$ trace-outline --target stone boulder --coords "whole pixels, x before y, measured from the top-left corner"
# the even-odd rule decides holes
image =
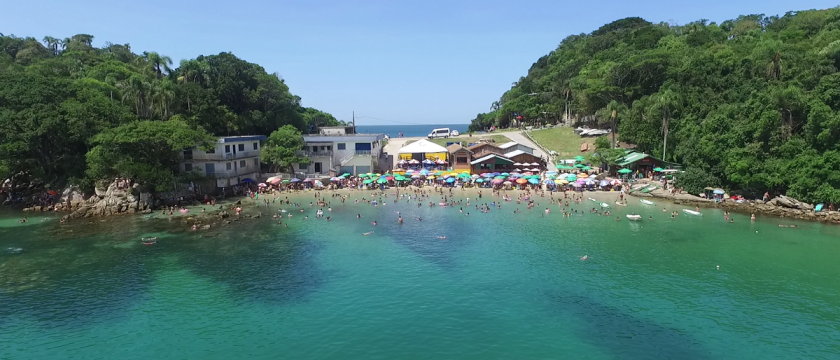
[[[783,195],[781,195],[768,202],[772,205],[793,209],[813,211],[814,210],[814,206]]]
[[[139,200],[133,193],[137,189],[129,188],[119,188],[116,183],[112,183],[108,188],[103,191],[98,190],[96,194],[103,194],[93,196],[73,211],[68,217],[69,219],[80,218],[86,218],[94,216],[107,216],[138,212],[144,212],[151,209],[145,201]]]

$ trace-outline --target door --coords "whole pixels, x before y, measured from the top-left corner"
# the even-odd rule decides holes
[[[314,172],[317,173],[321,173],[322,171],[322,164],[321,162],[318,162],[314,163]]]
[[[213,176],[215,173],[215,164],[213,163],[205,163],[205,174],[208,176]]]

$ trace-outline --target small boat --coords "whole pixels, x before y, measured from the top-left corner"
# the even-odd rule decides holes
[[[629,220],[638,221],[642,219],[641,215],[631,214],[627,214],[626,216]]]
[[[649,192],[654,190],[658,188],[658,186],[652,185],[647,187],[642,190],[642,193],[649,193]]]
[[[619,206],[627,206],[627,203],[625,202],[616,201],[615,204]]]
[[[655,205],[655,203],[651,201],[644,199],[640,199],[640,202],[646,205]]]
[[[631,190],[638,190],[645,187],[649,186],[649,184],[639,184],[632,186]]]
[[[697,216],[701,216],[703,215],[699,212],[693,210],[687,209],[683,209],[683,213],[684,212],[688,214]]]
[[[610,206],[610,205],[604,202],[602,202],[601,201],[600,206],[604,208],[609,208]]]
[[[593,202],[599,202],[595,199],[590,197],[591,198],[586,198],[589,200]]]

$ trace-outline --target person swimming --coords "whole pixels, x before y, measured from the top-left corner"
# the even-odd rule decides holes
[[[374,221],[370,223],[372,224],[371,225],[375,226],[378,224],[376,223],[378,222]]]
[[[584,261],[589,259],[588,255],[585,255],[579,260]]]
[[[446,239],[446,236],[437,236],[437,239]]]
[[[370,231],[370,232],[363,233],[364,236],[367,236],[372,234],[373,232],[374,234],[374,231]]]

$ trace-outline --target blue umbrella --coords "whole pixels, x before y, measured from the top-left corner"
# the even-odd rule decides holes
[[[715,194],[717,194],[722,195],[726,193],[722,190],[720,189],[716,189],[712,192]]]
[[[539,180],[534,178],[530,178],[532,179],[528,179],[528,182],[532,184],[539,184]]]
[[[492,174],[495,178],[495,176],[500,176],[501,174],[502,173],[495,172]]]
[[[544,184],[553,185],[555,184],[553,180],[549,179],[548,179],[544,181]]]
[[[291,178],[291,182],[296,183],[296,182],[300,182],[301,180],[297,178],[293,178],[292,180]]]
[[[446,181],[448,183],[453,183],[455,182],[455,178],[451,177],[449,178],[447,178]]]
[[[478,183],[482,183],[486,180],[480,178],[478,179],[476,179],[475,182]]]
[[[243,179],[239,182],[246,183],[252,183],[256,182],[252,179],[250,178],[247,178]]]
[[[599,185],[603,187],[609,185],[609,182],[606,180],[601,180]]]

